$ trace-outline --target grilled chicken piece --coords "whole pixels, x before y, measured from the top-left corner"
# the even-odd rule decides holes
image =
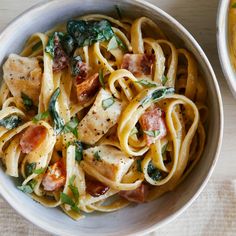
[[[101,89],[98,94],[94,103],[87,114],[78,125],[78,131],[79,139],[83,142],[90,144],[94,144],[105,134],[106,134],[109,129],[116,124],[118,120],[122,110],[121,103],[112,97],[112,95],[109,91],[102,89]],[[108,104],[110,102],[113,104]]]
[[[126,174],[133,162],[133,160],[128,157],[122,152],[115,148],[111,146],[101,145],[102,146],[97,146],[92,148],[86,149],[83,153],[83,157],[85,162],[86,162],[93,167],[101,174],[111,180],[115,181],[120,182],[125,174]]]
[[[42,74],[42,70],[37,59],[36,58],[32,58],[22,57],[18,55],[14,54],[10,54],[7,60],[3,66],[3,77],[9,89],[13,96],[17,96],[20,97],[22,92],[32,99],[35,105],[37,104],[39,99],[40,89]]]

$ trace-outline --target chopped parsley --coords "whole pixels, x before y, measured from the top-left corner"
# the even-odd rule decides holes
[[[151,137],[157,138],[156,137],[160,134],[160,130],[152,130],[148,131],[143,131],[145,134]]]
[[[105,89],[105,85],[104,78],[103,71],[101,68],[99,71],[99,81],[103,89]]]
[[[61,202],[70,206],[71,206],[71,210],[76,211],[74,212],[78,212],[80,211],[76,204],[76,203],[71,197],[66,194],[62,192],[60,194],[60,198]]]
[[[45,169],[46,168],[38,168],[40,169],[36,169],[32,172],[35,174],[40,174],[44,173]]]
[[[168,80],[168,79],[164,74],[161,79],[163,87],[164,85],[165,87],[165,85]]]
[[[94,159],[97,161],[101,161],[101,158],[99,154],[99,151],[96,151],[94,154]]]
[[[109,107],[113,105],[115,101],[113,97],[109,97],[111,98],[104,99],[102,102],[102,106],[104,110],[108,109]]]
[[[77,117],[72,118],[69,122],[66,123],[63,129],[64,134],[65,133],[69,133],[69,132],[73,133],[76,138],[78,138],[78,133],[77,129],[79,122]]]
[[[69,185],[68,186],[71,191],[72,192],[76,202],[80,201],[79,200],[79,194],[78,189],[74,184],[74,182],[76,177],[74,174],[69,180]]]
[[[36,115],[33,119],[33,122],[36,123],[41,120],[45,119],[49,117],[49,111],[45,111],[45,112],[40,113]]]
[[[139,80],[135,82],[138,83],[146,87],[156,87],[158,86],[154,83],[149,82],[148,80],[142,79],[143,80]]]

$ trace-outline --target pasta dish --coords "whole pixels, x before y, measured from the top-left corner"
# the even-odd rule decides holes
[[[132,203],[143,203],[153,200],[174,189],[188,175],[199,160],[203,152],[205,143],[205,127],[208,109],[206,105],[207,91],[195,58],[187,49],[179,48],[150,18],[142,17],[135,20],[126,19],[121,16],[117,19],[105,15],[93,14],[70,20],[44,33],[35,33],[29,38],[20,54],[10,54],[2,66],[3,74],[0,96],[0,154],[2,165],[7,175],[18,178],[20,185],[16,187],[46,207],[61,207],[65,213],[74,219],[79,219],[94,211],[109,212],[121,209]]]

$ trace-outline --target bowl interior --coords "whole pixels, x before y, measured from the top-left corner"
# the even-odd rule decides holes
[[[213,168],[221,145],[222,129],[222,110],[221,99],[217,83],[215,79],[214,74],[204,54],[194,40],[183,27],[161,10],[141,1],[135,1],[127,0],[118,2],[123,15],[133,18],[140,16],[148,16],[160,25],[167,35],[171,36],[172,41],[180,45],[189,49],[195,56],[199,64],[201,71],[205,78],[208,90],[209,112],[209,124],[207,132],[208,137],[204,154],[198,164],[184,182],[174,191],[166,194],[158,200],[146,204],[138,205],[134,205],[113,213],[90,214],[84,219],[78,222],[72,220],[58,209],[48,209],[35,202],[17,189],[15,179],[8,177],[0,167],[0,191],[7,201],[19,212],[28,219],[44,229],[56,234],[71,235],[77,234],[82,235],[88,235],[96,233],[96,235],[122,235],[133,234],[137,235],[138,232],[146,233],[168,221],[178,214],[192,202],[200,191],[208,178]],[[2,64],[10,52],[19,52],[27,38],[32,34],[38,31],[44,32],[59,23],[67,20],[72,17],[90,13],[104,13],[112,16],[116,16],[115,5],[118,1],[104,0],[88,0],[84,1],[74,0],[63,1],[63,0],[48,2],[33,9],[19,18],[6,29],[0,36],[0,64]]]

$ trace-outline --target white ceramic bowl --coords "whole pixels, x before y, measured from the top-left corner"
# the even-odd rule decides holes
[[[0,192],[5,199],[21,214],[30,221],[42,228],[54,234],[67,235],[110,235],[114,236],[119,235],[135,235],[148,233],[169,222],[186,209],[198,196],[206,184],[215,166],[221,145],[223,129],[223,114],[221,96],[215,75],[209,62],[199,45],[183,26],[170,16],[160,9],[152,5],[140,0],[124,0],[119,2],[119,5],[122,10],[122,14],[128,15],[133,18],[139,16],[148,16],[159,24],[164,30],[178,44],[189,49],[195,56],[199,64],[201,71],[205,78],[208,90],[208,98],[210,113],[207,134],[208,137],[204,154],[198,164],[184,182],[174,191],[166,194],[158,200],[145,204],[129,207],[113,213],[98,214],[98,213],[88,215],[85,219],[78,222],[73,221],[66,215],[58,209],[48,209],[35,202],[17,189],[15,179],[8,177],[0,167]],[[28,36],[37,31],[45,31],[61,21],[65,21],[71,17],[96,12],[116,15],[114,6],[119,1],[111,0],[88,0],[84,1],[80,0],[59,0],[37,5],[13,21],[0,35],[0,63],[3,63],[9,53],[14,52],[19,52]]]
[[[236,98],[236,72],[231,62],[229,54],[228,39],[228,15],[230,4],[230,0],[221,0],[219,4],[218,10],[217,25],[217,39],[218,51],[221,64],[223,72],[227,81],[229,87],[235,98]]]

